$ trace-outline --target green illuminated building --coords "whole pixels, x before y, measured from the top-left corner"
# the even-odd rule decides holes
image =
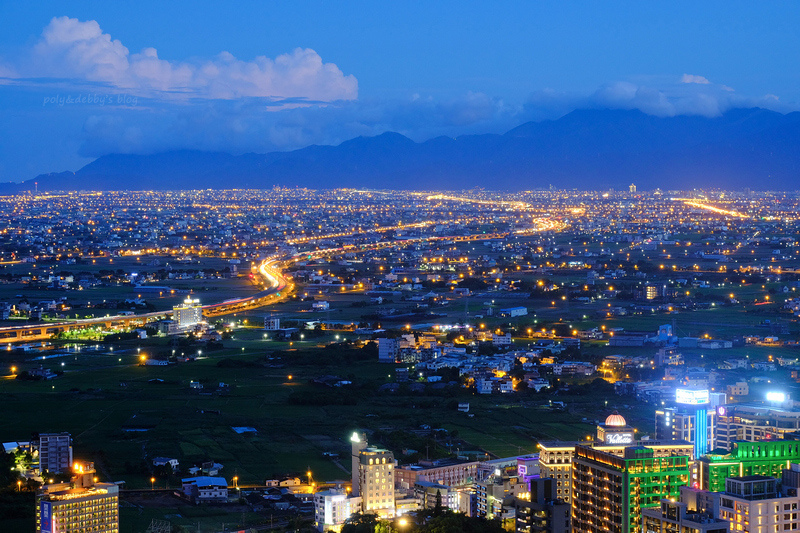
[[[726,454],[716,454],[712,452],[701,457],[698,461],[699,484],[701,489],[708,490],[712,492],[725,492],[725,478],[758,475],[780,478],[783,469],[789,468],[789,463],[800,463],[800,441],[777,440],[753,442],[739,441],[732,444],[731,451]]]
[[[662,498],[679,498],[680,487],[689,484],[689,455],[654,457],[653,449],[642,446],[627,447],[622,457],[585,446],[576,446],[572,471],[572,533],[641,533],[641,511],[646,508],[660,507]]]

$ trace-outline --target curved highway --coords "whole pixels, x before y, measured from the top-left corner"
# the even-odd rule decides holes
[[[316,258],[325,256],[364,252],[388,247],[409,245],[413,243],[445,241],[462,242],[499,239],[507,237],[512,234],[523,235],[546,231],[557,231],[564,228],[564,223],[546,218],[541,218],[534,221],[534,225],[527,229],[499,233],[409,238],[309,251],[284,259],[274,255],[263,260],[257,270],[264,281],[265,289],[250,296],[202,306],[203,316],[211,318],[251,310],[285,300],[293,291],[295,286],[291,279],[282,273],[281,268],[301,259]],[[143,325],[151,321],[166,318],[172,315],[173,311],[160,311],[137,315],[120,315],[33,325],[0,327],[0,342],[13,342],[43,340],[63,332],[87,328],[96,325],[103,325],[109,328],[124,326]]]
[[[165,319],[172,315],[173,311],[158,311],[136,315],[119,315],[31,325],[1,327],[0,332],[0,342],[36,341],[46,339],[63,332],[84,329],[97,325],[111,327],[143,325],[154,320]],[[294,288],[294,283],[282,274],[279,260],[274,256],[263,260],[258,270],[259,274],[264,278],[266,288],[248,297],[202,306],[203,316],[214,317],[249,310],[271,304],[287,298]]]

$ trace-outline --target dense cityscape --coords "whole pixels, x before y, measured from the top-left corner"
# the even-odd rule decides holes
[[[3,514],[20,526],[35,520],[37,531],[434,531],[436,527],[468,531],[768,532],[797,529],[800,479],[800,410],[792,399],[800,383],[798,200],[794,194],[741,191],[638,191],[633,183],[626,191],[584,192],[554,189],[511,194],[488,191],[274,190],[28,194],[1,198],[0,331],[5,362],[3,433],[8,496]]]
[[[779,533],[800,531],[800,34],[800,2],[700,2],[480,2],[272,1],[0,2],[0,266],[0,533]]]

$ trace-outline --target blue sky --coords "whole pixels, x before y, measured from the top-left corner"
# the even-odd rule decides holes
[[[102,154],[113,152],[147,153],[182,148],[241,152],[295,149],[312,143],[334,144],[355,136],[397,131],[419,141],[438,135],[501,132],[526,121],[553,118],[580,107],[637,108],[660,117],[681,114],[717,115],[732,107],[761,106],[787,113],[800,107],[800,4],[793,2],[476,2],[443,0],[438,2],[216,2],[137,2],[134,6],[115,2],[0,2],[0,132],[0,181],[21,181],[47,171],[74,170]]]

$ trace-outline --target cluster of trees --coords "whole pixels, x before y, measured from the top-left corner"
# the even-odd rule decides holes
[[[341,533],[505,533],[500,521],[473,517],[443,509],[437,499],[437,505],[434,509],[420,513],[415,516],[402,517],[394,520],[382,520],[373,514],[364,514],[354,515],[342,526]]]

